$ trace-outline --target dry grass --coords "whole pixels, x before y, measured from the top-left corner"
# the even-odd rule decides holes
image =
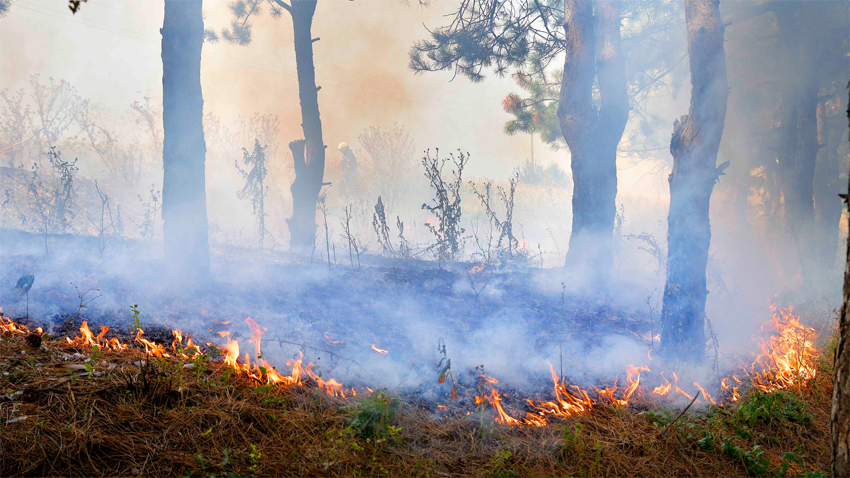
[[[675,414],[663,410],[661,401],[636,401],[628,409],[599,405],[590,412],[538,428],[500,425],[492,421],[489,411],[447,418],[436,416],[425,408],[401,402],[383,434],[368,436],[351,419],[371,402],[332,398],[312,387],[263,388],[217,363],[200,360],[184,369],[185,362],[152,359],[146,367],[133,364],[143,358],[138,350],[128,353],[104,352],[95,356],[93,374],[60,368],[67,363],[84,364],[96,351],[73,349],[57,341],[45,340],[42,348],[33,350],[22,335],[0,335],[0,395],[23,390],[23,394],[0,399],[0,476],[495,476],[730,476],[763,473],[777,476],[785,462],[788,476],[805,476],[806,472],[829,469],[830,375],[804,390],[788,392],[781,403],[802,404],[804,412],[787,414],[787,407],[772,409],[748,424],[753,415],[737,406],[690,412],[674,423],[662,437],[657,436]],[[723,453],[723,439],[739,435],[735,442],[750,458]],[[757,444],[771,462],[764,470],[753,468],[753,449]],[[766,396],[754,394],[745,400],[760,407]],[[28,419],[5,424],[22,415]]]

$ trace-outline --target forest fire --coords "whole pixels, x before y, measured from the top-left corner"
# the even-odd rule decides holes
[[[474,401],[480,411],[488,405],[493,409],[495,422],[508,425],[544,426],[549,419],[566,417],[586,412],[600,402],[620,407],[627,407],[633,399],[647,393],[659,397],[667,397],[673,392],[693,401],[695,396],[680,388],[678,374],[674,371],[659,371],[656,380],[662,383],[648,390],[641,385],[642,375],[652,373],[648,365],[626,366],[626,386],[618,386],[616,380],[611,386],[593,389],[592,393],[559,377],[550,363],[554,400],[538,402],[532,399],[524,400],[530,410],[521,418],[515,418],[506,411],[503,403],[505,398],[498,390],[498,380],[482,372],[478,375],[479,391]],[[816,352],[812,341],[816,336],[814,329],[802,325],[792,308],[774,308],[772,317],[761,329],[771,334],[759,343],[760,352],[751,364],[734,373],[722,378],[716,385],[723,395],[719,403],[734,402],[740,399],[739,387],[745,382],[739,377],[746,377],[755,389],[765,392],[801,387],[816,376]],[[240,343],[227,331],[217,332],[225,341],[218,347],[224,364],[258,383],[286,386],[301,386],[305,376],[313,381],[321,391],[335,397],[357,396],[355,388],[345,389],[342,383],[333,378],[325,379],[313,372],[314,363],[303,364],[303,353],[299,352],[298,359],[289,360],[286,364],[291,370],[289,375],[282,375],[262,357],[261,338],[266,329],[262,329],[256,321],[249,317],[245,321],[251,333],[248,343],[252,344],[253,360],[249,351],[240,356]],[[180,330],[173,330],[174,339],[169,348],[144,338],[144,331],[138,328],[133,340],[142,347],[146,355],[161,358],[195,358],[201,355],[201,348]],[[87,321],[83,321],[76,338],[65,337],[64,344],[82,347],[96,347],[113,351],[127,351],[129,347],[114,337],[106,339],[110,327],[103,325],[96,336],[90,329]],[[29,328],[0,315],[0,330],[14,334],[31,334]],[[704,402],[713,405],[718,403],[706,389],[697,382],[692,382]],[[383,354],[388,352],[372,344],[371,349]],[[452,399],[458,399],[453,387]],[[668,380],[666,375],[672,375],[673,381]],[[39,327],[35,333],[42,334]]]

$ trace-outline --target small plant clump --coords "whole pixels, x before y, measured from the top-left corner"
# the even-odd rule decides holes
[[[354,415],[350,420],[349,424],[361,438],[373,438],[379,440],[395,440],[402,428],[393,426],[393,422],[399,406],[399,401],[382,389],[373,393],[372,397],[357,404],[352,408]]]

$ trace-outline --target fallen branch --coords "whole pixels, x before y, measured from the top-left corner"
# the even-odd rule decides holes
[[[666,426],[657,436],[657,438],[661,438],[674,423],[693,405],[700,394],[700,391],[697,392],[687,407],[686,407]]]

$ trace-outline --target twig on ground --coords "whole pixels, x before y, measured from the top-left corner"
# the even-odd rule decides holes
[[[661,438],[667,431],[695,402],[699,396],[701,392],[698,390],[694,397],[691,401],[688,406],[683,409],[657,436],[657,438]]]

